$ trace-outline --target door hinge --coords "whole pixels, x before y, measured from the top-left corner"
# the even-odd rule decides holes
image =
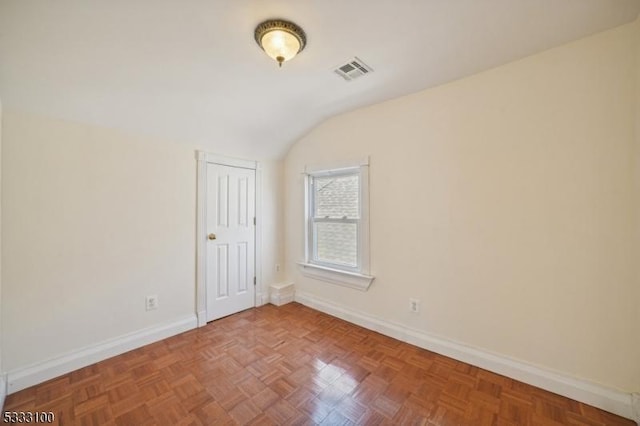
[[[254,227],[256,224],[256,216],[255,218],[254,216],[253,221]]]
[[[254,287],[256,284],[256,278],[254,275],[253,281]]]

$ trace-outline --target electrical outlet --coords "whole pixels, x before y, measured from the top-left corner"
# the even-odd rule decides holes
[[[418,313],[420,309],[420,300],[411,298],[409,300],[409,308],[412,313]]]
[[[158,296],[156,295],[150,295],[145,298],[146,303],[146,311],[155,310],[158,308]]]

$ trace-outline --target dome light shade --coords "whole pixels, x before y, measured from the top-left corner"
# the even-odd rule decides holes
[[[255,30],[254,36],[257,43],[265,52],[269,56],[278,62],[279,66],[284,62],[290,60],[303,50],[306,44],[306,36],[303,30],[298,26],[291,22],[277,19],[265,21],[258,25]]]

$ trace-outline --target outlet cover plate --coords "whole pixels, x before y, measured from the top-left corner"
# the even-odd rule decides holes
[[[155,310],[158,308],[158,296],[156,295],[148,295],[150,296],[146,296],[145,301],[146,311]]]

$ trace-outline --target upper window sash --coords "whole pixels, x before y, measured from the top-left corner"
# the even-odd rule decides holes
[[[362,176],[360,167],[348,167],[350,168],[345,168],[321,171],[310,173],[308,175],[309,216],[316,221],[321,221],[318,219],[339,219],[360,220],[362,213]],[[358,217],[329,217],[317,214],[316,195],[315,187],[317,178],[322,178],[333,177],[337,178],[351,176],[357,176],[358,180]]]

